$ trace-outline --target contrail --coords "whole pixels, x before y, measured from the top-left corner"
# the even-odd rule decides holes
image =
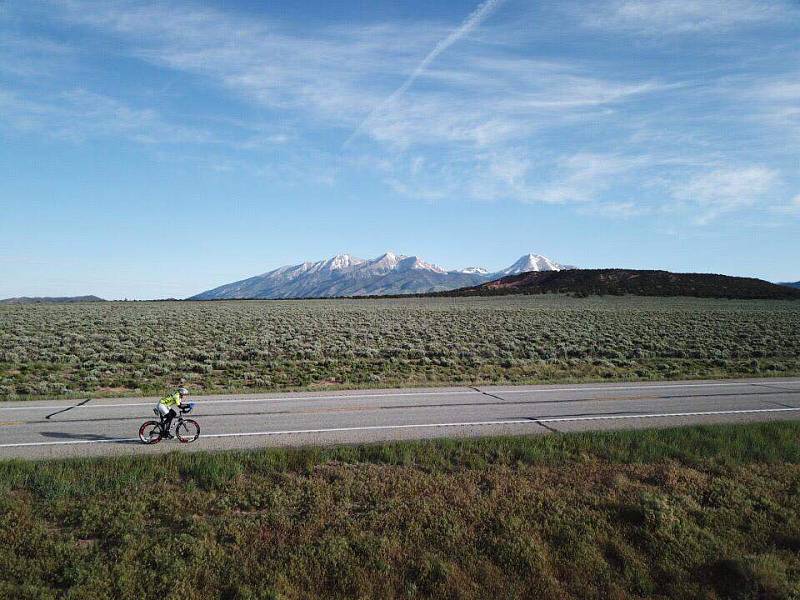
[[[431,52],[419,63],[415,69],[402,85],[374,109],[370,113],[359,125],[344,143],[345,147],[362,132],[364,128],[377,114],[407,91],[410,87],[429,65],[433,61],[443,52],[457,41],[480,25],[493,11],[506,0],[486,0],[471,13],[459,27],[442,40],[438,42]]]

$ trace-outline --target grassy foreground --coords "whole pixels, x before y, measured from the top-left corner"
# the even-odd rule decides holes
[[[164,456],[39,462],[0,461],[0,598],[153,598],[158,596],[192,598],[402,598],[425,597],[460,598],[800,598],[800,422],[622,432],[384,444],[333,448],[279,449],[215,454],[173,453]]]

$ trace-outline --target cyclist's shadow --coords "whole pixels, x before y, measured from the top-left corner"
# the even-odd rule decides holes
[[[141,442],[137,439],[124,439],[98,434],[76,434],[64,432],[40,432],[41,436],[52,438],[82,441],[106,441],[110,443],[125,444],[140,444]]]

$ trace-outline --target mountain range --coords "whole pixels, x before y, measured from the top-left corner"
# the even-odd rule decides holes
[[[193,296],[191,300],[307,298],[376,295],[418,294],[474,286],[502,277],[530,271],[556,271],[569,268],[540,255],[528,254],[521,257],[509,267],[493,273],[482,267],[469,267],[457,270],[446,270],[434,264],[428,263],[415,256],[396,255],[391,251],[370,260],[343,254],[319,261],[286,266],[243,280],[224,285]]]

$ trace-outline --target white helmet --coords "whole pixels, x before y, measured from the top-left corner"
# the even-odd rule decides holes
[[[188,395],[189,395],[189,391],[184,387],[180,387],[177,391],[181,397]]]

